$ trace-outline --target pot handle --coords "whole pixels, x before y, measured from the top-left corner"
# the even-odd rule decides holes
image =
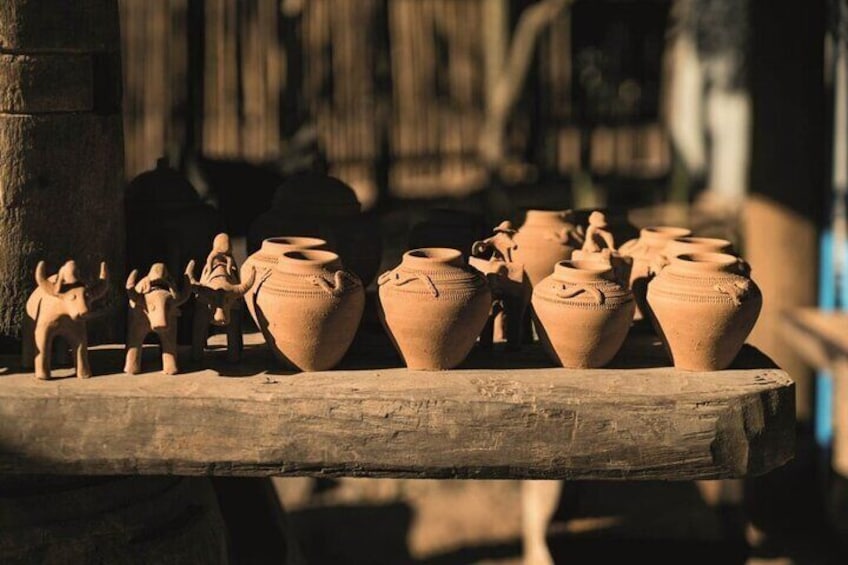
[[[560,289],[556,291],[556,296],[563,299],[568,299],[573,298],[582,294],[588,294],[594,304],[599,305],[604,304],[606,297],[600,289],[593,287],[582,285],[567,287],[564,284]]]
[[[402,276],[400,272],[396,271],[388,271],[382,274],[378,279],[378,285],[382,286],[382,285],[391,283],[394,286],[402,286],[419,279],[422,283],[423,282],[434,298],[439,296],[439,292],[432,280],[424,273],[409,274]]]
[[[340,270],[334,273],[332,282],[323,276],[313,276],[312,283],[331,296],[336,297],[343,295],[346,291],[355,286],[359,281],[355,276]]]
[[[740,306],[743,300],[747,297],[751,290],[751,285],[749,280],[744,280],[726,284],[716,284],[713,288],[720,293],[728,295],[736,306]]]

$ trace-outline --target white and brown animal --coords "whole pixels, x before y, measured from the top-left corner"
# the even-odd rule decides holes
[[[80,280],[75,261],[67,261],[54,276],[47,277],[45,262],[40,260],[35,271],[36,288],[27,301],[23,329],[22,366],[33,370],[38,379],[49,379],[51,375],[51,361],[54,337],[63,337],[75,352],[76,377],[87,378],[91,376],[88,354],[88,345],[86,329],[86,319],[89,315],[94,302],[104,296],[108,289],[108,271],[105,263],[101,263],[99,279],[88,286]]]
[[[186,281],[181,291],[175,285],[163,263],[157,263],[152,265],[147,275],[138,281],[138,270],[133,270],[126,282],[126,289],[129,299],[129,309],[124,372],[135,375],[141,371],[141,354],[144,340],[148,334],[155,333],[159,337],[162,357],[162,372],[166,374],[175,374],[179,371],[177,357],[177,319],[180,314],[180,307],[191,297],[191,285]]]
[[[210,324],[227,328],[227,342],[228,360],[234,362],[239,360],[243,345],[241,330],[242,298],[252,286],[255,280],[255,269],[251,269],[247,279],[241,282],[238,267],[232,256],[228,235],[220,234],[215,238],[212,250],[198,280],[194,278],[195,262],[191,261],[185,271],[193,292],[197,298],[193,327],[192,358],[197,361],[202,359],[208,337]]]

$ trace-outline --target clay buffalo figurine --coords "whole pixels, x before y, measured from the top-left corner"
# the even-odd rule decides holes
[[[213,248],[201,273],[200,281],[194,278],[195,262],[191,261],[185,271],[197,300],[193,326],[192,355],[193,360],[198,361],[202,359],[208,336],[210,324],[227,328],[227,342],[228,360],[235,362],[239,360],[243,344],[241,330],[241,299],[253,285],[256,276],[255,269],[251,269],[247,280],[240,281],[238,268],[232,256],[227,234],[219,234],[214,241]]]
[[[141,371],[141,355],[144,339],[150,333],[155,333],[159,336],[162,356],[162,372],[166,374],[175,374],[179,371],[177,359],[177,319],[180,314],[179,308],[191,297],[191,286],[187,281],[180,292],[170,277],[166,266],[162,262],[152,265],[147,275],[138,281],[138,270],[131,271],[126,283],[126,289],[129,299],[128,332],[126,342],[125,373],[136,374]]]
[[[489,319],[480,337],[480,344],[490,348],[494,339],[506,339],[508,349],[519,349],[523,339],[524,321],[532,293],[532,288],[522,263],[514,261],[513,252],[518,248],[513,238],[516,232],[509,222],[504,221],[496,227],[492,236],[473,245],[469,265],[484,274],[489,282],[493,298],[493,303]]]
[[[108,271],[105,263],[101,263],[99,278],[96,282],[86,285],[80,280],[75,261],[67,261],[56,274],[48,278],[45,274],[45,262],[40,260],[35,271],[36,288],[27,300],[23,328],[22,366],[33,369],[37,379],[49,379],[51,375],[51,358],[54,338],[60,336],[66,340],[74,350],[75,355],[76,377],[87,378],[91,376],[86,328],[86,321],[93,303],[105,295],[108,289]]]

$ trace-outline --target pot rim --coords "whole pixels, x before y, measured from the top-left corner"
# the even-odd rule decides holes
[[[271,250],[276,247],[285,247],[286,250],[293,249],[318,249],[327,246],[327,241],[320,238],[308,236],[275,236],[263,240],[262,247],[267,250]]]
[[[686,253],[673,257],[671,260],[672,265],[677,269],[693,273],[708,273],[723,272],[735,274],[739,274],[739,257],[725,253],[695,252],[697,253]]]
[[[651,240],[663,240],[663,241],[676,239],[683,237],[691,236],[692,232],[690,229],[681,227],[661,225],[662,226],[650,226],[640,229],[640,237]]]
[[[300,273],[309,274],[318,272],[340,270],[342,267],[341,261],[338,254],[330,251],[315,249],[292,249],[282,253],[277,261],[277,270],[290,273]]]
[[[564,260],[557,263],[554,268],[554,277],[572,281],[602,281],[611,280],[612,276],[612,266],[607,262],[597,259],[579,259],[575,260]]]
[[[410,250],[404,253],[402,260],[402,264],[407,267],[418,270],[425,270],[433,267],[437,265],[444,265],[463,266],[462,254],[461,251],[456,249],[443,247],[425,247]]]

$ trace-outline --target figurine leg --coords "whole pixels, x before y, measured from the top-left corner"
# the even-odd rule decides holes
[[[482,348],[491,349],[493,345],[494,337],[494,329],[495,319],[498,314],[496,303],[493,303],[489,316],[479,338],[479,343]]]
[[[32,369],[34,366],[34,362],[36,351],[34,331],[35,330],[33,321],[27,315],[24,319],[22,326],[22,349],[21,366],[25,369]]]
[[[128,374],[138,374],[141,370],[141,358],[144,338],[146,333],[139,328],[139,326],[131,321],[129,325],[125,352],[125,359],[124,372]]]
[[[239,362],[243,348],[243,339],[241,327],[241,323],[242,313],[240,309],[233,309],[231,312],[231,317],[229,325],[227,327],[227,360],[230,362]]]
[[[521,348],[525,328],[523,322],[527,309],[527,301],[520,297],[508,297],[504,299],[504,311],[507,343],[510,350],[517,350]]]
[[[176,321],[167,330],[159,334],[161,346],[162,358],[162,371],[164,374],[173,375],[179,372],[177,360],[177,334]]]
[[[530,481],[524,480],[522,484],[522,537],[523,541],[524,565],[553,565],[554,562],[547,546],[546,534],[549,523],[558,505],[563,483],[559,481]]]
[[[193,324],[192,345],[192,360],[200,362],[203,358],[204,352],[208,337],[209,325],[210,322],[204,309],[196,307]]]
[[[52,334],[45,329],[36,328],[34,335],[35,354],[33,358],[34,362],[33,366],[35,375],[37,378],[46,380],[50,378],[50,367],[52,352]]]
[[[75,351],[76,363],[76,374],[77,378],[88,378],[92,376],[91,369],[89,363],[87,335],[83,326],[82,331],[70,338],[72,342],[72,347]]]

